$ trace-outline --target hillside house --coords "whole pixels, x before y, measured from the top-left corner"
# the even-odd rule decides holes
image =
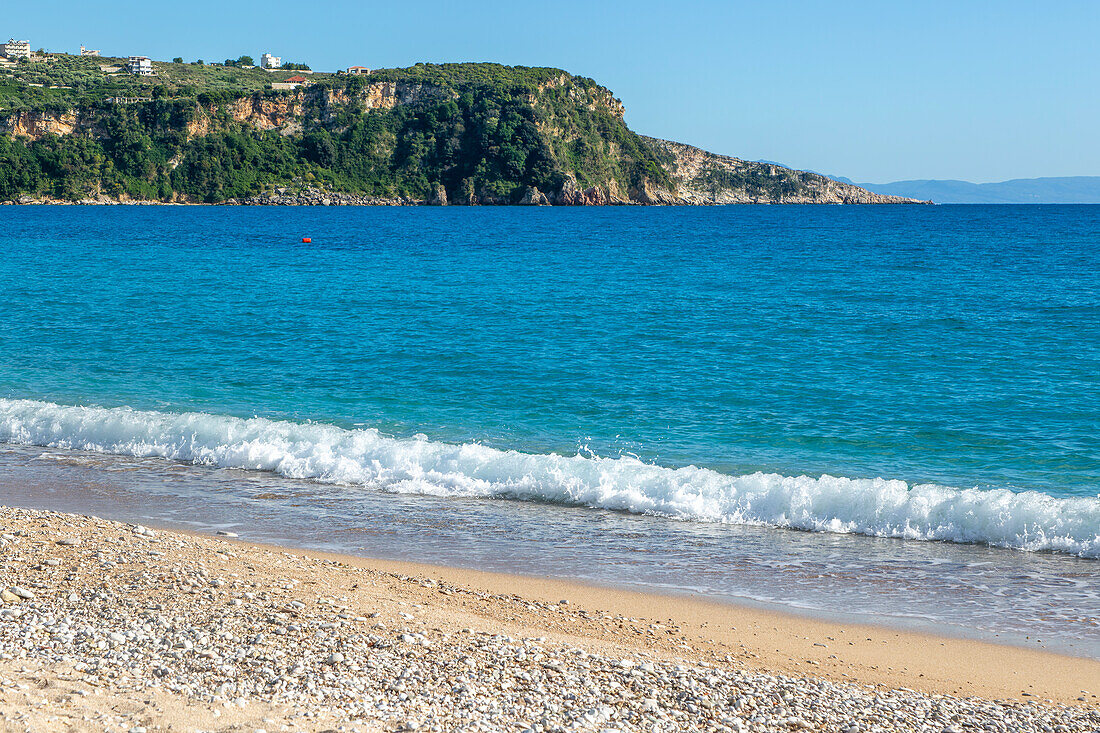
[[[281,57],[275,56],[268,53],[261,54],[261,59],[260,68],[267,70],[271,70],[278,69],[281,65],[282,62]]]
[[[131,74],[142,76],[151,76],[154,74],[151,59],[143,56],[129,56],[129,69]]]
[[[101,56],[101,51],[99,50],[88,49],[81,45],[80,50],[80,56],[98,57]]]
[[[360,66],[352,66],[347,68],[347,74],[352,75],[367,75],[371,74],[371,69],[366,67]]]
[[[18,41],[14,39],[10,39],[6,44],[0,44],[0,55],[4,56],[10,59],[23,58],[29,58],[31,54],[30,44],[29,40],[24,40]]]
[[[271,87],[273,90],[280,91],[288,91],[297,89],[300,85],[295,83],[279,82],[272,82]]]
[[[274,90],[292,90],[296,89],[304,84],[309,84],[308,80],[302,76],[297,75],[289,78],[283,82],[275,82],[271,85]]]

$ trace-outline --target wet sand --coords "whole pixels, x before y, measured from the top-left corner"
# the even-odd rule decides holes
[[[393,730],[399,728],[513,730],[605,729],[824,730],[882,730],[948,730],[953,725],[1066,725],[1068,730],[1100,729],[1100,662],[1016,647],[816,619],[702,600],[603,588],[561,581],[293,550],[48,512],[1,508],[0,645],[0,727],[7,729]]]

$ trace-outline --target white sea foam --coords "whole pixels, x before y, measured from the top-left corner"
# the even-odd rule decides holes
[[[986,544],[1032,551],[1051,550],[1100,559],[1100,498],[1060,498],[1041,493],[951,488],[933,485],[911,485],[899,480],[796,476],[758,473],[734,476],[692,466],[674,469],[648,464],[631,457],[606,458],[504,451],[477,444],[454,445],[421,438],[402,439],[384,436],[372,429],[346,430],[330,425],[227,417],[198,413],[176,414],[118,408],[74,407],[36,401],[0,399],[0,442],[179,460],[204,465],[271,471],[288,477],[364,486],[391,492],[558,502],[691,520],[764,525],[814,531]]]

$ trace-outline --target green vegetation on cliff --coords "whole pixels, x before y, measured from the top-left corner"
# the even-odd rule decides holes
[[[143,97],[156,95],[174,98],[193,98],[203,92],[249,93],[262,90],[275,81],[282,81],[296,73],[289,71],[270,72],[222,65],[200,65],[196,63],[154,63],[156,77],[135,76],[128,73],[128,60],[124,58],[92,57],[57,55],[34,61],[25,60],[8,69],[0,68],[0,116],[15,111],[62,111],[97,105],[112,97]]]
[[[274,91],[269,86],[293,74],[221,65],[155,63],[156,76],[146,79],[112,71],[126,60],[56,56],[48,62],[24,63],[0,72],[0,142],[0,200],[26,195],[74,200],[95,195],[136,199],[216,202],[251,196],[276,186],[293,185],[386,197],[434,198],[441,186],[452,203],[512,203],[536,189],[546,195],[572,186],[622,192],[670,184],[659,154],[625,126],[617,99],[593,81],[550,68],[507,67],[494,64],[421,64],[405,69],[381,69],[368,77],[313,74],[309,85],[293,91]],[[107,100],[117,97],[150,99],[124,105]]]
[[[415,200],[465,204],[552,203],[568,204],[637,203],[902,203],[905,199],[885,197],[813,174],[709,153],[687,145],[639,136],[626,126],[620,101],[593,80],[552,68],[509,67],[491,63],[421,64],[402,69],[383,69],[366,76],[248,68],[246,56],[221,64],[153,62],[154,77],[131,76],[125,59],[54,55],[0,67],[0,201],[97,199],[202,202],[253,200],[282,203],[316,202],[338,193],[340,201]],[[285,82],[301,73],[307,83],[295,89]]]

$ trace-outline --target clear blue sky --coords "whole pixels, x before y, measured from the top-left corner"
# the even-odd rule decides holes
[[[406,66],[419,61],[483,61],[558,67],[593,78],[612,89],[626,104],[628,121],[635,130],[750,159],[768,159],[870,183],[912,178],[958,178],[980,182],[1033,176],[1100,175],[1100,3],[1094,0],[889,3],[885,1],[634,2],[558,0],[550,3],[329,0],[322,2],[160,2],[62,0],[50,3],[9,3],[0,17],[0,36],[31,39],[33,47],[75,52],[81,43],[114,55],[217,60],[268,51],[327,71],[355,64],[376,67]]]

